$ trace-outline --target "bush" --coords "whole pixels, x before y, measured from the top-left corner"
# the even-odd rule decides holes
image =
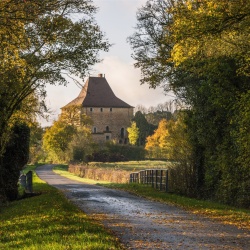
[[[127,161],[140,160],[144,160],[145,158],[146,151],[145,150],[143,147],[134,146],[130,145],[109,144],[108,143],[107,148],[109,153],[114,155],[115,154],[123,156]],[[121,159],[120,161],[125,161]]]
[[[92,154],[87,156],[87,160],[88,162],[92,161],[97,162],[116,162],[123,161],[140,160],[144,160],[145,158],[145,151],[143,147],[134,146],[128,145],[121,145],[119,144],[107,143],[104,148],[95,150],[96,151]]]
[[[12,133],[2,160],[2,166],[1,177],[3,186],[0,187],[2,195],[8,200],[13,200],[17,199],[18,195],[18,183],[20,172],[24,167],[27,163],[29,158],[29,141],[30,131],[29,127],[25,124],[21,123],[16,123],[12,129]]]

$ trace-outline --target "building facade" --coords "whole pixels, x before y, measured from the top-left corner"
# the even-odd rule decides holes
[[[94,141],[100,143],[105,142],[110,140],[114,140],[122,144],[126,144],[128,140],[127,128],[130,126],[131,120],[133,117],[133,107],[128,104],[120,99],[114,94],[105,77],[101,74],[99,74],[98,77],[89,77],[81,91],[78,97],[72,101],[62,108],[62,116],[67,112],[74,107],[79,107],[79,126],[80,124],[80,115],[84,114],[91,118],[93,123],[92,128],[92,134]]]

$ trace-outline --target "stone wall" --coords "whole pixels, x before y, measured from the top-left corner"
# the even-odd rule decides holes
[[[133,108],[115,108],[91,107],[93,108],[87,107],[83,107],[81,112],[92,118],[93,123],[92,128],[93,139],[97,142],[104,142],[108,140],[115,140],[121,143],[126,143],[128,140],[127,128],[130,126],[131,120],[133,116]]]

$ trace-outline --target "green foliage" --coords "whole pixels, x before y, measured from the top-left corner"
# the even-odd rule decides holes
[[[90,118],[86,115],[82,115],[78,106],[73,106],[63,112],[58,121],[55,121],[52,127],[48,128],[45,132],[43,138],[43,148],[48,155],[47,160],[59,163],[63,163],[67,162],[71,160],[78,162],[85,162],[88,155],[92,154],[93,150],[93,145],[90,127],[89,126],[92,122]]]
[[[108,151],[109,153],[113,154],[117,153],[124,156],[125,159],[130,161],[137,160],[144,160],[145,158],[145,151],[143,147],[142,147],[127,145],[113,144],[111,143],[107,145]],[[121,160],[118,161],[122,161],[122,158]]]
[[[88,157],[89,162],[93,161],[98,162],[119,162],[133,160],[141,160],[145,159],[145,151],[143,147],[133,146],[134,145],[117,144],[110,142],[111,143],[106,143],[104,147],[98,147],[95,149],[93,154]]]
[[[2,196],[8,200],[13,200],[17,199],[18,195],[18,180],[20,175],[20,171],[24,168],[28,161],[29,157],[29,145],[30,131],[29,127],[25,124],[19,124],[17,123],[13,126],[10,139],[7,145],[6,150],[2,159],[2,170],[0,173],[0,192]]]
[[[91,154],[92,154],[93,150],[91,130],[89,128],[85,127],[79,127],[77,130],[77,131],[73,136],[68,146],[68,148],[70,159],[74,161],[75,162],[84,162],[87,160],[87,156]]]
[[[135,145],[136,144],[139,137],[139,129],[136,125],[136,122],[132,122],[131,125],[132,126],[127,128],[128,134],[129,142],[131,145]]]
[[[137,143],[140,147],[141,146],[145,145],[146,138],[153,133],[152,126],[147,121],[145,117],[141,112],[142,111],[137,111],[133,119],[131,120],[134,121],[136,123],[136,127],[137,125],[139,131]],[[134,143],[133,145],[135,145]]]
[[[44,150],[48,153],[48,159],[54,162],[64,162],[69,160],[68,155],[67,157],[66,151],[68,150],[69,144],[73,138],[74,134],[76,134],[76,128],[61,121],[58,121],[54,122],[53,126],[47,129],[43,137],[43,146]]]
[[[46,154],[43,149],[42,146],[42,140],[44,132],[44,129],[37,123],[33,123],[30,127],[31,132],[30,134],[30,138],[29,157],[29,163],[32,163],[45,162]]]

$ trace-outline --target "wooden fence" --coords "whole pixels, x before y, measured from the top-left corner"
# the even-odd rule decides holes
[[[161,190],[168,192],[168,170],[160,169],[149,169],[147,170],[142,170],[138,172],[131,173],[130,176],[130,183],[138,183],[150,185],[155,188]]]

